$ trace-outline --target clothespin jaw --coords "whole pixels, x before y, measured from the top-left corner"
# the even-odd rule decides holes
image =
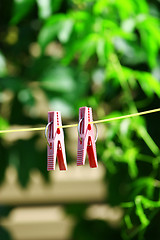
[[[58,128],[62,126],[61,115],[59,111],[51,111],[49,112],[48,113],[48,125],[49,123],[48,130],[48,135],[47,139],[48,143],[47,150],[47,169],[48,171],[53,170],[55,170],[56,161],[56,157],[57,157],[60,170],[67,170],[66,156],[65,152],[64,135],[63,130],[62,128]]]
[[[86,153],[87,151],[89,163],[91,168],[93,168],[98,167],[96,150],[95,139],[94,135],[93,124],[88,124],[93,121],[92,112],[92,108],[85,107],[81,107],[79,110],[79,117],[78,132],[79,136],[78,141],[77,160],[77,166],[84,165],[85,163]]]

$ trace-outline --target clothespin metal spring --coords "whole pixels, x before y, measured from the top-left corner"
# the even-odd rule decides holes
[[[78,124],[78,135],[81,142],[82,142],[82,139],[80,133],[80,125],[83,120],[85,119],[83,118],[81,119],[80,120]],[[96,124],[94,123],[93,123],[96,129],[96,133],[95,142],[95,144],[98,138],[98,129]]]
[[[48,134],[48,128],[52,123],[53,125],[53,121],[49,122],[46,126],[45,131],[45,137],[48,145],[50,148],[50,145],[47,139],[48,138],[47,134],[48,136],[47,132]]]

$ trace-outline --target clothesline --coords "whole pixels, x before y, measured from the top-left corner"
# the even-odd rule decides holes
[[[104,119],[91,122],[89,122],[89,124],[98,123],[102,123],[109,122],[117,120],[125,119],[129,118],[134,117],[145,115],[157,112],[160,112],[160,108],[156,109],[154,109],[146,111],[130,114],[117,117],[109,118]],[[31,128],[17,129],[1,130],[0,129],[0,134],[5,133],[9,133],[22,132],[37,131],[41,131],[45,130],[46,127],[38,127],[36,128]],[[67,128],[76,127],[79,125],[77,124],[72,124],[68,125],[64,125],[57,128]]]

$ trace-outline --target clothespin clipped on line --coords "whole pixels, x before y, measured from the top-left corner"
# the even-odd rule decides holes
[[[61,115],[62,114],[58,111],[51,111],[49,112],[48,113],[48,123],[45,130],[45,135],[47,138],[47,144],[48,142],[47,151],[47,169],[48,171],[53,170],[55,170],[56,161],[56,157],[57,157],[60,170],[67,170],[66,156],[65,151],[64,136],[63,129],[58,127],[62,126]],[[48,138],[47,135],[47,128],[48,130]]]
[[[48,146],[47,147],[47,169],[48,171],[53,170],[55,170],[56,159],[56,155],[57,157],[60,170],[67,170],[66,156],[65,152],[64,135],[62,125],[61,116],[60,112],[56,111],[52,111],[48,112],[48,123],[45,129],[45,135],[47,139]],[[98,131],[96,135],[96,141],[94,137],[93,124],[94,123],[90,124],[93,120],[92,115],[92,109],[87,107],[81,107],[79,110],[78,138],[77,161],[77,166],[84,165],[85,161],[86,153],[88,154],[89,164],[90,162],[90,167],[93,168],[98,167],[97,160],[96,149],[96,145],[95,145],[98,135]],[[96,130],[97,132],[97,128],[96,126]],[[48,133],[47,135],[47,131],[48,129]]]
[[[85,107],[81,107],[79,110],[79,115],[78,134],[79,138],[78,139],[77,161],[77,166],[84,165],[85,163],[86,151],[88,155],[88,157],[89,163],[91,168],[95,168],[98,167],[96,149],[96,143],[98,135],[97,126],[96,128],[96,132],[97,132],[96,136],[96,140],[94,137],[93,124],[90,124],[88,123],[93,122],[92,113],[92,108]]]

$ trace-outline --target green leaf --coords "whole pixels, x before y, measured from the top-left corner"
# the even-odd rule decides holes
[[[17,92],[23,88],[24,88],[24,86],[21,80],[21,79],[16,78],[12,77],[3,77],[5,78],[1,78],[0,83],[0,87],[2,90],[9,89],[13,91],[13,92]]]
[[[13,240],[13,239],[8,231],[8,230],[1,226],[0,227],[0,236],[1,240]]]
[[[138,169],[136,164],[136,160],[138,153],[138,152],[137,148],[133,148],[133,147],[131,148],[126,150],[125,155],[124,153],[124,158],[128,164],[129,168],[129,173],[131,177],[131,178],[135,178],[136,177],[138,173]]]
[[[40,160],[40,157],[38,153],[38,149],[35,146],[37,138],[37,136],[36,136],[32,138],[26,141],[27,140],[20,140],[15,143],[12,148],[12,153],[10,159],[11,164],[13,164],[17,169],[18,174],[18,178],[20,183],[23,187],[26,187],[29,181],[30,173],[30,171],[36,168],[36,161]]]
[[[125,77],[128,81],[129,85],[130,85],[131,89],[136,89],[138,85],[134,75],[134,70],[130,69],[132,68],[124,67],[123,65],[123,72],[125,76]]]
[[[154,208],[159,208],[160,206],[160,201],[154,201],[150,200],[147,198],[141,195],[137,195],[135,199],[136,210],[136,214],[137,214],[141,222],[142,229],[143,228],[144,228],[149,225],[150,221],[147,217],[144,211],[146,209],[150,209],[150,210]]]
[[[136,209],[136,213],[138,216],[140,220],[143,227],[146,227],[149,223],[149,221],[145,214],[143,209],[141,196],[137,196],[135,200]]]
[[[97,0],[99,1],[96,1],[93,7],[93,10],[95,14],[100,14],[104,11],[108,12],[107,11],[107,7],[109,4],[109,0],[104,0],[106,1],[102,0]]]
[[[56,67],[52,69],[50,69],[41,77],[40,82],[40,86],[45,89],[51,91],[53,91],[61,93],[69,93],[74,91],[75,89],[75,84],[73,74],[71,70],[69,68],[65,67]]]
[[[8,206],[1,206],[0,204],[0,217],[7,217],[10,213],[13,208],[14,207]],[[0,234],[0,236],[1,236],[1,235]]]
[[[135,41],[135,40],[130,41],[123,38],[117,37],[115,37],[114,40],[114,44],[116,51],[118,51],[119,54],[121,54],[120,58],[123,62],[124,64],[128,65],[136,65],[142,63],[144,63],[146,60],[146,54],[143,49],[139,46],[137,44]]]
[[[0,51],[0,77],[2,77],[6,76],[7,72],[7,69],[6,60],[2,53]]]
[[[72,19],[66,19],[65,22],[64,20],[62,24],[61,22],[61,26],[58,33],[58,37],[61,43],[65,43],[68,42],[69,39],[72,31],[73,25],[74,24]]]
[[[128,229],[132,229],[133,228],[133,224],[132,224],[130,215],[126,214],[124,217],[124,220]]]
[[[33,106],[35,102],[35,100],[33,96],[32,91],[28,88],[24,89],[23,89],[19,91],[18,96],[19,101],[24,104],[27,105]]]
[[[130,33],[131,31],[132,33],[135,28],[135,19],[133,18],[128,18],[126,19],[123,21],[122,20],[122,25],[121,25],[123,30],[126,32]]]
[[[135,121],[132,121],[132,125],[135,130],[136,131],[138,136],[144,140],[144,141],[152,152],[153,154],[157,155],[159,153],[159,149],[158,147],[151,137],[147,131],[144,121],[142,117],[137,117],[133,120]]]
[[[137,25],[138,30],[139,28],[141,42],[142,44],[142,48],[145,50],[148,63],[148,64],[152,70],[156,65],[157,64],[157,60],[160,44],[160,37],[159,28],[159,24],[156,19],[147,15],[140,15],[136,17]]]
[[[44,0],[46,1],[42,0],[36,0],[38,7],[38,13],[40,18],[45,19],[49,17],[49,15],[50,17],[52,13],[51,4],[51,0]]]
[[[135,5],[136,5],[135,1],[129,1],[119,0],[117,1],[115,2],[117,3],[113,3],[118,10],[118,14],[119,14],[121,19],[123,20],[128,18],[130,16],[134,14],[135,9]],[[124,6],[125,3],[125,8]]]
[[[84,215],[86,210],[88,206],[85,204],[73,203],[75,204],[68,204],[65,208],[65,212],[69,215],[73,216],[77,218],[83,218],[83,214]]]
[[[74,116],[75,115],[73,109],[73,103],[72,103],[64,98],[62,97],[60,98],[56,97],[52,97],[50,101],[49,102],[49,109],[54,109],[54,111],[59,111],[63,113],[63,117],[65,118],[69,118],[68,119]]]
[[[148,197],[152,198],[153,196],[153,194],[155,186],[155,179],[151,177],[141,177],[135,181],[132,185],[133,186],[133,190],[134,194],[136,194],[137,195],[142,193],[144,189],[146,192]]]
[[[155,92],[159,98],[160,96],[160,83],[151,73],[145,72],[141,72],[135,71],[135,75],[143,90],[148,97],[151,97]]]
[[[94,34],[91,34],[87,37],[85,39],[80,46],[80,62],[81,64],[85,64],[89,59],[92,56],[96,53],[97,43],[98,39],[98,35],[96,33],[92,33]]]
[[[0,130],[4,130],[8,128],[9,126],[8,121],[5,119],[1,117],[0,118]],[[0,134],[0,136],[1,136],[1,135]]]
[[[21,21],[22,18],[25,17],[32,8],[35,2],[35,0],[14,0],[13,7],[13,11],[11,20],[11,24],[16,24]]]
[[[148,61],[149,65],[151,69],[155,67],[157,62],[158,53],[159,49],[159,47],[157,43],[153,37],[154,36],[151,36],[149,31],[145,31],[144,29],[141,34],[143,37],[142,42],[143,40],[143,44],[147,53]]]
[[[137,10],[142,13],[148,14],[149,12],[149,5],[148,5],[146,0],[137,1],[139,0],[135,1],[136,2]]]
[[[130,126],[131,122],[131,119],[125,119],[121,121],[120,126],[120,132],[123,138],[123,136],[128,136]]]
[[[0,137],[0,155],[1,153],[0,162],[0,185],[3,181],[5,176],[5,172],[8,166],[8,152],[6,148],[5,148],[2,140]]]
[[[51,0],[51,5],[53,12],[54,12],[58,11],[61,5],[62,1],[63,0]]]
[[[105,36],[101,37],[100,36],[98,40],[97,41],[96,51],[99,61],[99,65],[103,65],[103,66],[105,65],[107,60],[108,60],[109,55],[111,54],[113,50],[113,46],[110,41],[109,42],[106,38],[105,40]]]
[[[63,14],[60,14],[50,17],[42,28],[40,32],[38,37],[38,41],[41,47],[42,51],[43,53],[45,49],[45,48],[49,42],[53,41],[54,39],[58,34],[63,25],[63,23],[66,19],[64,15]]]
[[[37,1],[38,9],[38,13],[40,18],[42,19],[46,19],[51,16],[53,12],[56,12],[59,8],[61,4],[62,0],[35,0]]]

